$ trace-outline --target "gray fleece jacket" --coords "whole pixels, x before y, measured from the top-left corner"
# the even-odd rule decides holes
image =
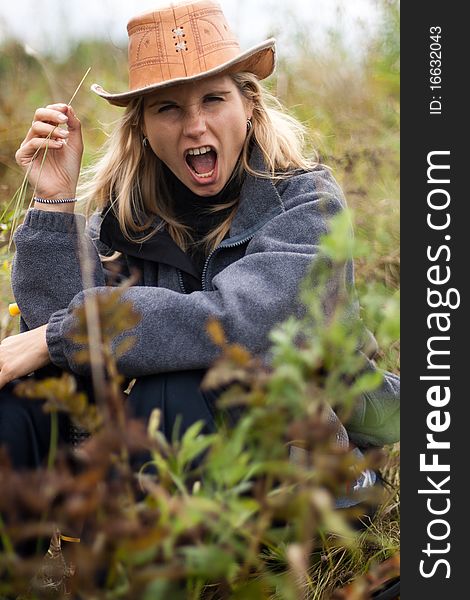
[[[134,332],[138,342],[117,361],[120,372],[132,378],[165,371],[208,368],[219,353],[205,331],[208,319],[213,316],[220,321],[229,340],[243,345],[255,354],[266,355],[269,349],[268,333],[290,315],[301,315],[304,310],[298,299],[299,285],[314,261],[319,259],[317,249],[320,237],[327,232],[329,219],[344,208],[344,200],[340,189],[327,169],[319,166],[310,172],[296,174],[276,185],[270,180],[247,175],[241,191],[239,207],[231,225],[229,235],[207,259],[203,270],[203,290],[185,294],[181,286],[181,273],[173,266],[140,260],[141,280],[124,293],[124,298],[131,301],[142,317]],[[105,294],[109,292],[99,254],[105,254],[107,249],[99,239],[100,216],[95,214],[87,228],[83,215],[30,209],[15,235],[16,251],[12,274],[12,288],[21,312],[21,330],[34,328],[47,323],[47,343],[52,362],[59,367],[86,375],[86,369],[73,360],[77,349],[67,335],[74,320],[73,309],[82,304],[85,294]],[[387,373],[382,387],[360,403],[353,419],[358,433],[355,441],[380,445],[395,440],[397,432],[385,439],[376,434],[381,422],[399,409],[397,378]],[[78,257],[77,236],[84,236],[92,263],[94,288],[84,290]],[[256,171],[264,168],[261,153],[255,147],[251,164]],[[353,267],[349,263],[345,268],[344,280],[353,286]],[[132,256],[127,261],[132,267]]]

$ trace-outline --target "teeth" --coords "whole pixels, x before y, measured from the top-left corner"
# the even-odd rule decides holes
[[[207,173],[201,174],[196,173],[196,176],[200,178],[207,178],[212,176],[215,170],[216,169],[214,169]]]
[[[194,155],[204,154],[210,151],[212,149],[208,146],[203,146],[203,147],[191,149],[188,150],[188,154],[193,155]]]

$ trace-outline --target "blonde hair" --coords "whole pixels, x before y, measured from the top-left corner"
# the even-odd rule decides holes
[[[171,209],[171,200],[163,174],[163,164],[150,148],[142,145],[143,100],[142,96],[130,102],[104,147],[104,154],[94,165],[86,170],[84,182],[80,186],[80,199],[86,201],[86,212],[88,216],[97,208],[101,210],[111,201],[111,209],[115,212],[124,236],[131,241],[142,242],[147,240],[166,224],[170,235],[180,248],[186,250],[192,241],[191,230],[176,219]],[[254,74],[242,72],[230,75],[240,92],[253,105],[252,129],[248,132],[237,167],[231,177],[241,177],[245,172],[258,176],[275,180],[287,178],[296,170],[310,170],[316,163],[304,157],[305,128],[300,122],[286,113],[277,99],[263,88]],[[201,241],[208,253],[219,244],[228,232],[239,202],[239,197],[229,202],[215,207],[213,211],[232,209],[224,220]],[[257,142],[267,167],[265,172],[254,171],[249,165],[251,141]],[[163,220],[160,226],[145,234],[155,221],[156,216]]]

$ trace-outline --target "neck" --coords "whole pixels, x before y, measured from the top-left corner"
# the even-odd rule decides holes
[[[212,206],[225,203],[235,199],[239,194],[244,177],[237,176],[238,170],[238,162],[231,176],[220,192],[214,195],[208,196],[201,196],[195,193],[182,183],[164,163],[162,163],[165,181],[172,201],[178,204],[184,203],[188,205],[201,206]]]

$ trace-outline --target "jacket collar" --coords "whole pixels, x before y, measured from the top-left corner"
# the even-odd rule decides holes
[[[270,178],[255,176],[247,173],[246,177],[241,189],[239,206],[230,228],[230,239],[235,238],[242,238],[249,235],[258,229],[265,223],[276,215],[281,213],[285,210],[279,194],[275,186]],[[252,150],[250,161],[250,166],[255,172],[266,173],[267,171],[262,152],[256,143]]]
[[[161,229],[149,239],[142,243],[129,241],[122,233],[118,220],[113,210],[108,207],[102,211],[103,219],[100,230],[100,240],[113,251],[118,251],[130,256],[140,259],[163,263],[173,266],[197,278],[199,275],[193,263],[188,255],[182,250],[177,245],[171,237],[166,229]]]
[[[103,219],[100,230],[100,240],[112,249],[137,258],[163,263],[174,266],[196,277],[200,276],[189,256],[180,249],[172,239],[166,229],[162,229],[144,243],[133,243],[126,239],[123,235],[113,210],[108,206],[101,212]],[[231,225],[228,237],[221,244],[226,245],[250,236],[270,219],[285,210],[279,194],[271,179],[247,174],[241,188],[239,206]],[[254,145],[250,159],[250,167],[257,172],[267,172],[262,153],[258,146]],[[155,226],[160,221],[156,219]]]

